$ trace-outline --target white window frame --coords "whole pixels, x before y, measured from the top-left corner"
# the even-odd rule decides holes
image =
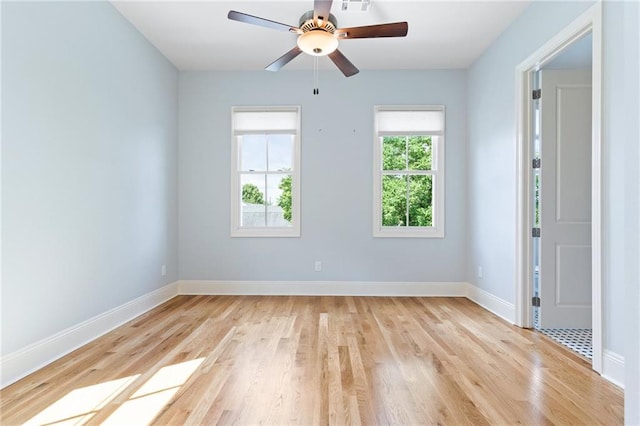
[[[231,179],[231,237],[300,237],[300,114],[301,110],[300,106],[262,106],[258,107],[232,107],[231,115],[232,121]],[[241,136],[252,134],[290,134],[294,135],[293,167],[291,172],[292,178],[292,216],[291,227],[241,227],[241,212],[240,207],[241,199],[240,176],[242,172],[240,168],[241,154],[239,141]],[[239,112],[295,112],[297,117],[294,128],[242,131],[237,130],[235,114]]]
[[[445,232],[445,107],[441,105],[407,106],[388,106],[376,105],[374,109],[373,173],[373,237],[405,238],[444,238]],[[382,226],[382,177],[384,173],[382,163],[382,143],[381,138],[385,136],[432,136],[432,170],[420,173],[432,175],[434,180],[432,188],[433,192],[432,223],[432,227],[404,226]],[[383,131],[379,129],[379,112],[385,111],[436,111],[442,113],[442,124],[440,130],[410,130],[399,128],[392,131]]]

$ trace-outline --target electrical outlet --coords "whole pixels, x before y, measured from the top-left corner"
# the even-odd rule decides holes
[[[477,274],[478,278],[483,278],[483,270],[482,266],[478,266],[478,269]]]
[[[166,276],[166,265],[162,265],[161,270],[161,274],[162,276]]]
[[[322,262],[320,261],[315,261],[314,269],[316,272],[320,272],[322,269]]]

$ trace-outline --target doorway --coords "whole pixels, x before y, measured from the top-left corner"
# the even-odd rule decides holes
[[[596,4],[587,11],[518,66],[516,70],[517,103],[517,190],[516,293],[516,325],[527,328],[534,328],[537,319],[544,328],[545,317],[553,325],[554,313],[546,310],[554,306],[565,308],[584,308],[582,314],[559,313],[559,320],[590,317],[592,332],[592,368],[599,373],[602,369],[601,244],[601,123],[601,4]],[[536,83],[544,84],[545,66],[549,75],[555,61],[581,43],[587,44],[591,52],[591,94],[591,123],[585,131],[592,137],[581,149],[566,143],[565,147],[570,150],[561,155],[580,155],[587,151],[590,157],[575,164],[583,164],[575,170],[568,168],[569,172],[552,184],[543,184],[544,175],[532,171],[536,157],[535,105],[531,100]],[[565,209],[559,213],[557,205],[546,209],[553,213],[550,221],[535,215],[544,212],[540,207],[545,201],[545,190],[560,188],[566,195],[578,176],[586,176],[589,182],[586,197],[563,202]],[[555,221],[562,225],[572,222],[582,222],[581,233],[589,237],[588,241],[554,241],[551,237],[551,248],[543,248],[544,240],[533,236],[538,232],[551,236],[575,232],[564,229],[547,229]],[[590,281],[590,288],[580,294],[574,286],[581,281]],[[563,283],[560,288],[545,289],[544,285],[559,277]],[[555,263],[560,257],[560,267],[550,268],[544,258],[545,254]],[[535,297],[542,297],[540,310],[534,310]],[[547,161],[541,144],[538,153],[542,161]],[[590,223],[585,223],[585,209],[589,214]],[[556,146],[546,152],[559,153]],[[548,272],[553,279],[545,277]]]
[[[534,328],[589,360],[592,358],[591,295],[591,161],[592,35],[588,33],[568,46],[555,58],[535,71],[533,75],[532,118],[533,122],[532,149],[533,162],[532,167],[534,232],[532,236],[533,266],[533,306]]]

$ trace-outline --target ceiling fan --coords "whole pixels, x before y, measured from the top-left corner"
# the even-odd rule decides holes
[[[332,0],[314,0],[314,9],[302,15],[299,22],[299,27],[289,25],[231,10],[228,14],[228,19],[292,33],[298,34],[297,45],[265,68],[269,71],[277,71],[303,52],[313,56],[328,56],[347,78],[360,72],[337,48],[340,40],[362,38],[393,37],[405,37],[409,28],[407,22],[401,22],[346,28],[338,28],[336,17],[330,13]]]

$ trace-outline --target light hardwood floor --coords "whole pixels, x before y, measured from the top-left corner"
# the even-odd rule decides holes
[[[538,333],[512,326],[463,298],[313,297],[179,296],[1,391],[1,424],[54,424],[65,421],[72,423],[136,425],[150,422],[160,425],[207,424],[452,424],[623,424],[623,392],[591,371],[587,362]]]

